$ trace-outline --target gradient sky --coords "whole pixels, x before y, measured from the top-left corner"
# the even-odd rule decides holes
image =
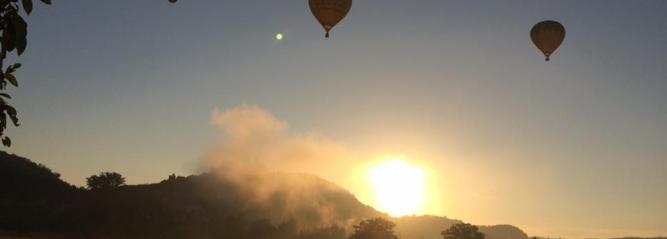
[[[73,184],[84,185],[85,177],[103,170],[119,171],[132,183],[157,182],[172,173],[186,175],[199,171],[199,160],[218,136],[208,123],[213,108],[227,109],[242,104],[259,105],[290,125],[290,131],[298,133],[316,132],[362,152],[397,154],[428,164],[439,176],[443,206],[430,212],[479,224],[515,224],[532,235],[574,238],[636,235],[643,236],[667,235],[667,36],[667,1],[447,1],[355,0],[351,12],[326,40],[304,1],[183,0],[171,5],[166,0],[140,1],[125,0],[103,1],[68,0],[55,2],[52,6],[37,5],[29,21],[29,45],[27,53],[18,60],[25,65],[18,73],[20,88],[11,91],[22,125],[7,131],[15,144],[8,150],[49,166]],[[546,19],[559,20],[567,29],[566,41],[547,64],[527,36],[533,24]],[[284,31],[285,39],[277,43],[275,33]]]

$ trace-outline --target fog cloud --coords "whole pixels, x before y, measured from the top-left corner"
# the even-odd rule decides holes
[[[356,161],[353,153],[340,144],[313,133],[309,134],[290,134],[287,123],[279,120],[266,110],[256,106],[244,105],[224,111],[214,109],[209,123],[222,133],[220,140],[205,158],[205,164],[217,174],[220,179],[237,185],[242,194],[246,197],[248,202],[266,210],[274,221],[286,220],[295,215],[315,225],[348,224],[352,219],[340,214],[345,211],[335,207],[351,206],[339,201],[334,202],[326,195],[333,192],[347,194],[342,188],[310,176],[289,174],[284,173],[304,173],[319,176],[335,182],[340,182],[350,175]]]

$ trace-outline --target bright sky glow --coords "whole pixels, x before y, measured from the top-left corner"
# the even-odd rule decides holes
[[[395,216],[401,216],[414,214],[418,212],[423,208],[425,199],[425,172],[421,169],[408,164],[404,161],[400,160],[387,161],[373,167],[369,171],[369,182],[375,194],[378,208],[383,211]]]

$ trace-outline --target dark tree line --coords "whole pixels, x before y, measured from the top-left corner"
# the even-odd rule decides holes
[[[398,239],[398,237],[394,231],[395,224],[388,220],[381,218],[375,218],[371,219],[365,220],[354,226],[354,232],[348,239]],[[485,237],[484,233],[479,232],[477,227],[473,225],[465,223],[459,223],[461,224],[456,224],[441,232],[443,239],[484,239]]]
[[[61,235],[65,238],[179,239],[184,238],[198,238],[309,239],[399,239],[394,230],[395,224],[387,219],[375,218],[362,221],[355,226],[349,236],[344,227],[336,225],[304,228],[301,220],[269,221],[262,211],[249,211],[243,209],[243,204],[237,204],[229,190],[216,191],[222,187],[215,178],[209,175],[196,175],[185,177],[172,175],[159,184],[121,186],[124,182],[122,175],[115,173],[101,173],[88,178],[90,190],[75,187],[61,180],[58,174],[43,166],[26,159],[0,151],[0,234],[4,231],[14,232],[24,235],[32,233],[41,233]],[[476,227],[469,224],[460,224],[443,231],[443,239],[483,239],[483,234],[479,233]]]

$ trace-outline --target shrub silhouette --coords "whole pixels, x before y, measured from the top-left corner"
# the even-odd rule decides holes
[[[121,174],[113,172],[104,172],[97,175],[93,175],[87,178],[87,186],[92,190],[102,189],[115,188],[125,185],[125,180]]]
[[[374,218],[372,219],[365,220],[354,226],[354,232],[349,239],[399,239],[394,233],[393,229],[396,225],[392,222],[382,218]]]
[[[479,232],[477,227],[473,225],[465,223],[460,223],[452,226],[448,229],[441,232],[443,239],[484,239],[485,237],[484,233]]]

